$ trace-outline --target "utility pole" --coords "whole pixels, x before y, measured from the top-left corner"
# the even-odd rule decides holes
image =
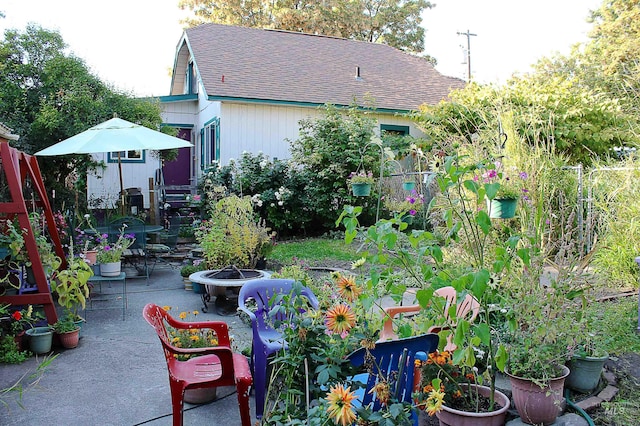
[[[471,80],[471,64],[470,43],[470,37],[473,36],[477,36],[477,34],[471,33],[468,29],[466,33],[457,32],[457,35],[463,35],[467,37],[467,81],[470,82]]]

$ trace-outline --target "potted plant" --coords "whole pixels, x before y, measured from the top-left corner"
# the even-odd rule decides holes
[[[80,327],[76,323],[72,315],[66,315],[59,319],[53,326],[54,331],[58,336],[62,347],[69,349],[76,348],[79,342],[79,337]]]
[[[422,210],[424,202],[424,198],[422,194],[418,194],[414,191],[411,195],[406,197],[402,201],[392,197],[385,197],[384,202],[385,208],[394,214],[402,218],[405,223],[409,224],[413,223],[413,219],[420,210]]]
[[[101,234],[97,249],[97,261],[100,265],[100,274],[103,276],[108,276],[112,277],[120,275],[121,269],[121,261],[124,251],[130,247],[135,242],[135,235],[131,234],[125,234],[126,224],[120,229],[120,232],[114,242],[110,242],[108,234]]]
[[[562,408],[564,382],[570,371],[564,364],[570,355],[570,345],[575,322],[575,313],[579,306],[573,300],[583,292],[574,287],[571,280],[560,277],[553,279],[547,287],[540,284],[540,273],[532,266],[528,274],[521,274],[521,281],[512,286],[507,309],[511,324],[509,329],[503,331],[502,336],[508,346],[508,359],[505,370],[511,383],[513,402],[523,422],[530,424],[552,424],[560,413]]]
[[[80,306],[83,310],[86,304],[86,300],[89,296],[90,291],[88,282],[93,274],[92,268],[88,264],[83,258],[73,256],[73,248],[71,248],[70,256],[67,262],[68,268],[57,272],[52,280],[51,285],[52,289],[57,295],[59,305],[65,309],[67,316],[72,318],[75,322],[83,320],[78,313]]]
[[[167,325],[170,342],[177,347],[182,348],[201,348],[218,346],[218,338],[214,330],[205,328],[199,329],[177,329]],[[184,401],[188,403],[197,404],[202,404],[216,399],[217,395],[217,387],[186,389],[184,393]],[[199,321],[198,317],[199,311],[196,310],[192,311],[183,311],[178,314],[180,321]],[[178,361],[185,361],[194,356],[192,355],[179,355]],[[166,305],[163,309],[169,312],[173,308]]]
[[[205,270],[205,262],[201,259],[196,259],[191,262],[181,267],[180,272],[185,286],[185,290],[189,291],[193,291],[193,284],[189,278],[190,275],[196,272],[200,271]]]
[[[276,234],[262,220],[256,218],[251,197],[239,197],[235,195],[230,195],[209,204],[207,209],[212,219],[202,222],[200,227],[196,229],[196,238],[202,250],[206,265],[206,269],[221,269],[231,265],[241,269],[254,269],[257,263],[269,249]]]
[[[585,327],[578,331],[575,343],[570,354],[571,358],[567,363],[570,373],[564,384],[571,389],[583,393],[591,393],[598,385],[604,365],[609,356],[606,349],[606,345],[601,338],[591,331],[587,324],[580,322],[579,325]]]
[[[499,218],[503,219],[514,218],[518,199],[522,196],[526,197],[527,189],[524,185],[528,177],[527,173],[522,171],[517,173],[514,169],[511,174],[507,174],[501,162],[497,161],[491,167],[482,174],[482,179],[485,184],[486,191],[487,207],[491,218]]]
[[[429,315],[447,326],[441,337],[451,336],[456,348],[451,357],[452,364],[474,376],[473,383],[458,389],[466,402],[460,411],[475,417],[480,411],[503,419],[509,401],[496,396],[495,381],[497,372],[504,369],[507,358],[507,349],[499,340],[496,331],[506,326],[506,320],[493,314],[495,303],[500,300],[498,281],[507,277],[512,264],[527,266],[530,258],[529,247],[519,247],[520,235],[494,232],[492,222],[483,206],[489,189],[497,193],[500,184],[492,186],[476,177],[492,168],[454,155],[446,158],[438,168],[436,178],[440,193],[431,203],[432,215],[446,219],[436,225],[433,231],[413,230],[409,238],[399,235],[404,225],[398,217],[383,220],[360,232],[357,216],[362,212],[361,207],[346,206],[338,222],[345,226],[345,239],[348,244],[360,234],[368,254],[371,281],[378,286],[385,286],[388,294],[400,301],[408,283],[417,288],[416,297],[422,308],[429,311]],[[432,297],[435,289],[450,286],[457,290],[459,303],[465,300],[467,294],[473,295],[478,304],[479,315],[473,325],[468,318],[459,318],[455,315],[443,316],[445,309]],[[433,397],[435,412],[442,411],[445,394],[437,393]],[[434,377],[433,388],[438,390],[441,377]],[[451,306],[447,312],[457,312],[457,306]],[[398,261],[402,268],[392,268],[393,263]],[[412,326],[404,330],[412,333]],[[455,264],[455,259],[465,259]],[[480,383],[487,388],[478,387]]]
[[[374,181],[373,173],[369,171],[364,170],[362,171],[352,172],[348,178],[348,182],[351,186],[353,195],[356,196],[369,196],[370,194],[371,188],[375,180]]]

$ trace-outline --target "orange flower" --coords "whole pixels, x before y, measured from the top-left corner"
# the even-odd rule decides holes
[[[185,311],[181,312],[179,315],[179,318],[183,320],[186,319],[187,315],[187,312],[183,312]]]
[[[349,302],[353,302],[360,295],[362,291],[357,285],[355,281],[355,277],[351,276],[339,276],[337,281],[338,291],[339,295],[343,298]]]
[[[431,416],[435,415],[438,412],[442,410],[443,401],[446,393],[432,390],[429,395],[427,399],[427,413]]]
[[[333,419],[335,423],[345,426],[350,425],[355,421],[356,415],[352,408],[352,400],[356,398],[355,394],[350,391],[350,387],[345,387],[342,385],[338,384],[330,388],[330,392],[327,393],[327,400],[329,403],[327,410],[329,417]]]
[[[378,382],[369,392],[369,394],[375,394],[377,399],[380,401],[381,405],[386,406],[389,400],[390,396],[390,390],[388,382]]]
[[[325,322],[326,327],[332,332],[343,335],[343,333],[348,333],[350,329],[354,327],[356,322],[356,318],[350,306],[343,304],[338,304],[327,311]]]

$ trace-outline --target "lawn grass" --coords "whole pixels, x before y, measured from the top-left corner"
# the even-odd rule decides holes
[[[330,262],[353,262],[359,258],[356,247],[352,245],[346,245],[343,239],[315,238],[301,240],[278,242],[268,257],[268,259],[284,265],[294,264],[296,260],[309,263],[320,264]]]

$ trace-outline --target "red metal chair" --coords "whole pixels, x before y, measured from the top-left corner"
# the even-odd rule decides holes
[[[185,390],[189,389],[235,385],[237,390],[242,426],[251,426],[249,399],[249,389],[252,383],[252,379],[248,362],[246,357],[231,350],[227,324],[221,321],[185,322],[179,321],[170,316],[165,310],[154,304],[147,304],[143,310],[143,317],[155,329],[162,344],[168,368],[171,392],[173,412],[173,426],[183,425],[183,399]],[[218,337],[218,346],[202,348],[179,348],[172,345],[167,329],[167,325],[176,329],[213,329]],[[181,355],[199,355],[182,362],[176,358]]]

